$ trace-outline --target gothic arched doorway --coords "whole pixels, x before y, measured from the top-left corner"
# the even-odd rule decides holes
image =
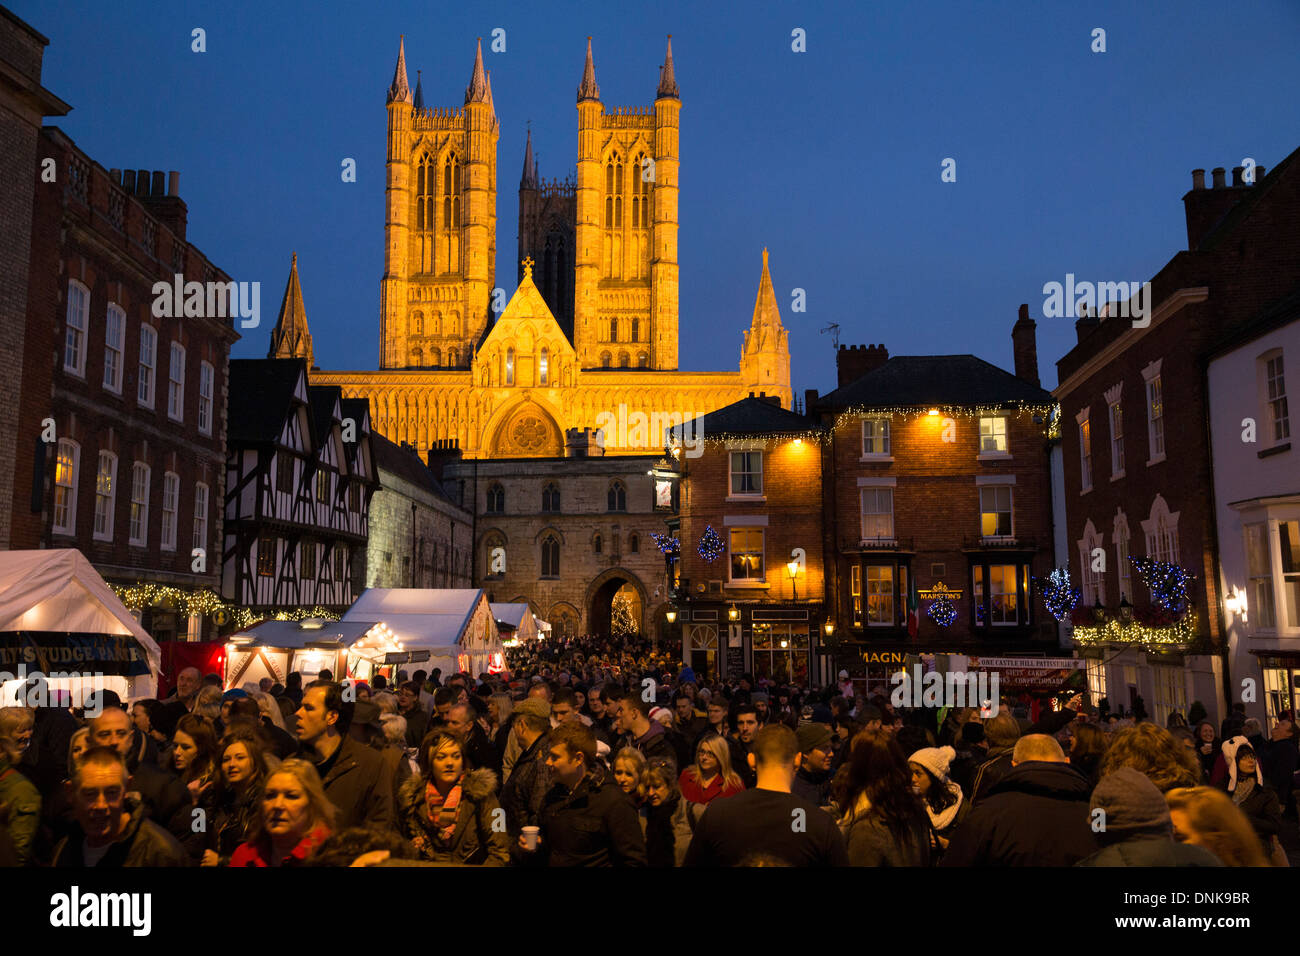
[[[599,576],[588,589],[587,604],[587,627],[588,633],[605,637],[619,635],[638,634],[642,631],[645,597],[640,584],[629,572],[613,569]]]

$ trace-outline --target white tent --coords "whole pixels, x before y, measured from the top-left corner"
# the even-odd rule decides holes
[[[108,687],[129,698],[152,697],[156,692],[161,650],[81,552],[72,548],[0,552],[0,671],[6,672],[5,681],[17,677],[19,664],[24,664],[29,675],[38,670],[49,679],[49,687],[78,691]]]
[[[493,603],[491,607],[493,615],[499,624],[505,625],[513,630],[513,639],[521,641],[533,641],[539,636],[540,623],[531,612],[528,603]]]
[[[343,622],[383,622],[405,650],[428,649],[431,658],[420,669],[431,670],[436,667],[447,673],[463,670],[475,675],[485,671],[494,671],[504,666],[502,642],[490,607],[483,589],[399,589],[367,588],[342,617]]]

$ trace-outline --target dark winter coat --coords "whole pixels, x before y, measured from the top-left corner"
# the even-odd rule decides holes
[[[418,703],[410,711],[398,713],[407,721],[406,743],[408,747],[419,747],[424,737],[430,728],[428,725],[429,715]]]
[[[693,834],[695,819],[689,811],[690,803],[679,796],[660,806],[645,806],[641,812],[646,846],[647,865],[651,867],[668,867],[681,866]]]
[[[200,833],[189,835],[179,834],[179,839],[195,863],[201,862],[205,851],[212,850],[218,854],[220,866],[229,866],[234,851],[247,840],[249,827],[257,814],[263,791],[260,781],[245,788],[242,799],[231,789],[219,798],[215,786],[205,790],[198,804],[204,811],[207,825]]]
[[[503,759],[502,754],[478,722],[474,720],[469,737],[464,746],[463,753],[467,766],[476,769],[484,769],[492,771],[495,785],[495,781],[499,780]]]
[[[1170,836],[1143,835],[1108,846],[1077,862],[1075,866],[1088,867],[1184,867],[1223,866],[1222,862],[1211,852],[1200,846],[1176,843]]]
[[[345,735],[332,757],[316,767],[321,774],[326,795],[339,811],[335,829],[369,825],[385,828],[391,824],[394,812],[391,774],[386,772],[381,758],[376,750]]]
[[[963,788],[969,797],[973,810],[1012,769],[1013,747],[991,749],[987,758],[975,769],[969,788]]]
[[[151,763],[131,761],[128,765],[131,774],[127,787],[128,792],[137,792],[145,805],[145,810],[149,817],[161,826],[166,827],[177,817],[178,812],[188,807],[192,801],[186,785],[174,774]]]
[[[1252,790],[1237,807],[1246,815],[1263,843],[1266,854],[1272,851],[1272,838],[1278,834],[1281,826],[1281,815],[1277,793],[1269,785],[1256,783]]]
[[[802,767],[797,770],[791,786],[791,792],[796,796],[819,807],[825,807],[831,805],[831,793],[834,774],[830,771],[811,772]]]
[[[397,798],[398,831],[418,848],[422,859],[438,863],[465,865],[506,866],[510,860],[510,843],[495,794],[497,778],[493,770],[477,769],[466,772],[462,779],[462,795],[450,846],[442,846],[435,837],[436,826],[429,821],[425,797],[427,782],[422,776],[412,776],[402,785]]]
[[[584,777],[573,791],[558,782],[546,793],[539,818],[542,840],[537,857],[551,866],[566,867],[646,866],[646,848],[636,810],[599,765]]]
[[[544,799],[551,786],[551,773],[545,762],[545,756],[549,747],[549,734],[542,734],[534,743],[523,751],[517,759],[500,795],[500,804],[506,812],[507,832],[511,841],[512,851],[523,826],[537,826]]]
[[[0,755],[0,817],[4,822],[20,865],[27,865],[32,859],[35,839],[41,820],[41,797],[35,786],[16,768],[11,765],[6,757]]]
[[[1029,761],[1012,768],[955,830],[940,865],[944,867],[993,866],[1069,866],[1096,851],[1098,844],[1089,822],[1089,800],[1091,787],[1083,775],[1066,763]]]
[[[148,819],[145,806],[139,801],[129,796],[124,800],[123,809],[130,814],[130,819],[115,842],[97,864],[96,868],[147,867],[181,867],[189,864],[189,858],[175,838],[162,827]],[[71,834],[60,842],[54,852],[54,867],[85,868],[83,853],[85,835],[80,826],[76,826]]]

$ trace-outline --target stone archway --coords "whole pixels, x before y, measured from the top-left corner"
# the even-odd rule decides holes
[[[491,457],[562,457],[564,453],[564,439],[558,426],[549,412],[536,403],[526,401],[511,409],[505,410],[491,440]]]
[[[587,633],[609,638],[613,632],[615,598],[625,598],[629,601],[632,629],[637,633],[644,633],[646,598],[644,587],[634,574],[621,568],[614,568],[601,573],[588,587],[584,603],[586,612]]]

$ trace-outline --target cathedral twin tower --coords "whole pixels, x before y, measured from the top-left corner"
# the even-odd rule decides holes
[[[678,372],[678,212],[680,92],[675,77],[670,36],[653,106],[605,107],[597,84],[590,37],[577,97],[578,144],[576,181],[542,181],[529,134],[519,186],[519,287],[507,305],[495,282],[498,122],[480,40],[462,108],[425,107],[421,79],[410,89],[403,38],[387,100],[386,215],[379,372],[312,370],[312,384],[340,386],[344,396],[369,398],[374,428],[394,441],[408,442],[421,452],[455,443],[467,457],[564,455],[569,430],[594,428],[600,415],[622,406],[698,416],[760,391],[790,406],[788,332],[782,327],[765,255],[750,327],[743,337],[739,372]],[[310,357],[310,341],[295,264],[270,350],[272,357]],[[645,448],[607,448],[610,453],[652,452],[663,445],[660,435]]]
[[[583,368],[624,367],[670,370],[677,368],[679,92],[674,76],[670,38],[654,106],[603,109],[588,37],[586,61],[577,95],[579,129],[576,183],[541,185],[529,135],[520,187],[520,262],[530,256],[538,263],[538,288],[572,343]],[[420,81],[410,92],[403,39],[388,99],[387,208],[381,365],[385,368],[466,367],[491,322],[496,220],[498,122],[480,41],[462,109],[425,108]]]

